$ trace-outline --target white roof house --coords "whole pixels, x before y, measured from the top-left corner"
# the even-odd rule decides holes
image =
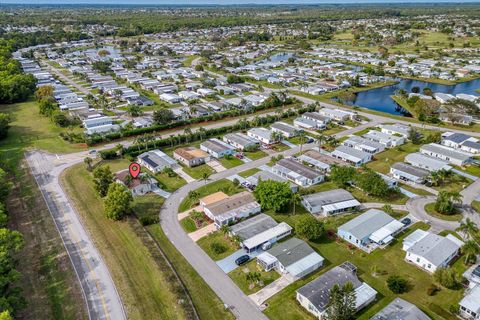
[[[399,136],[393,135],[379,131],[375,130],[371,130],[362,136],[364,137],[364,138],[372,141],[377,142],[383,145],[387,148],[393,147],[401,145],[405,143],[405,139],[403,136]]]
[[[378,126],[381,128],[381,132],[386,133],[392,135],[399,135],[405,137],[403,138],[407,138],[411,129],[409,126],[400,124],[387,124],[383,125]]]
[[[274,269],[278,272],[294,280],[302,277],[314,271],[323,266],[324,258],[316,252],[305,242],[297,238],[292,238],[276,245],[267,251],[260,254],[257,258],[257,262],[264,270],[268,271]]]
[[[163,93],[159,95],[160,99],[166,102],[171,103],[178,103],[182,101],[183,100],[182,97],[179,96],[175,94],[167,93]]]
[[[229,133],[231,134],[227,134],[223,137],[223,141],[224,141],[232,146],[237,149],[242,150],[259,146],[259,141],[255,139],[241,133]]]
[[[444,170],[448,171],[452,169],[452,168],[447,161],[440,159],[431,157],[418,152],[409,154],[405,157],[404,161],[416,167],[427,170],[431,172],[435,171]]]
[[[264,144],[271,144],[275,142],[272,138],[272,131],[265,128],[260,128],[262,127],[258,128],[251,128],[251,129],[247,131],[247,135],[252,138],[257,140]]]
[[[374,154],[384,151],[385,147],[383,144],[373,141],[369,140],[365,138],[353,135],[349,137],[344,141],[343,140],[343,145],[348,147],[362,151],[367,153]]]
[[[308,195],[302,196],[302,203],[305,208],[311,213],[315,215],[319,215],[328,216],[337,214],[345,212],[349,210],[353,210],[357,208],[361,205],[348,191],[341,189],[334,189],[336,190],[331,190]]]
[[[434,143],[429,143],[431,144],[424,145],[420,148],[420,152],[426,155],[444,160],[456,165],[462,166],[469,163],[472,159],[473,155],[469,153],[451,148],[446,146]]]
[[[476,285],[473,289],[469,290],[463,299],[459,302],[460,310],[460,314],[463,318],[468,319],[476,320],[480,319],[480,285]]]
[[[336,148],[331,154],[334,157],[342,160],[348,163],[350,163],[356,166],[359,166],[368,162],[372,160],[372,154],[343,145]]]
[[[338,236],[365,251],[370,252],[378,246],[390,243],[395,235],[404,228],[404,224],[391,217],[391,216],[380,210],[375,209],[371,209],[342,225],[338,229]]]
[[[216,138],[211,139],[207,140],[200,144],[200,149],[206,152],[214,157],[218,159],[223,157],[227,155],[231,155],[235,152],[234,151],[233,147],[226,143]]]
[[[372,317],[371,320],[431,320],[431,318],[429,317],[413,304],[407,301],[400,298],[396,298],[384,308]]]
[[[297,128],[291,125],[284,122],[274,122],[270,127],[271,131],[274,132],[278,132],[282,134],[285,138],[289,138],[294,137],[297,135],[300,130]]]
[[[426,170],[421,168],[412,166],[408,164],[401,162],[397,162],[392,165],[390,169],[390,173],[395,179],[411,182],[420,184],[425,182],[430,173]]]
[[[406,260],[431,273],[434,273],[438,268],[445,267],[456,257],[460,249],[463,245],[463,242],[454,236],[450,234],[445,237],[431,233],[418,229],[404,239],[403,244],[403,250],[406,251]]]
[[[269,229],[255,235],[250,238],[246,239],[242,242],[242,247],[248,252],[252,252],[258,250],[262,246],[267,243],[274,244],[279,240],[291,234],[292,230],[291,226],[284,222],[282,222],[277,225]]]
[[[166,168],[166,167],[174,169],[178,167],[177,162],[172,158],[163,152],[159,150],[153,150],[144,153],[138,156],[138,160],[139,164],[151,171],[151,172],[156,173],[160,172]]]
[[[337,121],[345,121],[351,119],[355,119],[357,115],[355,112],[338,109],[323,108],[318,111],[319,114]]]
[[[323,181],[325,177],[324,173],[321,172],[304,165],[301,163],[290,158],[282,159],[275,164],[272,169],[272,172],[297,184],[304,187],[313,185],[319,183]]]

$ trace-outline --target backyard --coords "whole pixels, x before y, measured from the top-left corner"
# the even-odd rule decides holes
[[[239,267],[229,273],[230,277],[245,294],[249,295],[254,293],[273,282],[281,276],[275,271],[273,270],[267,272],[258,266],[255,259],[246,264]],[[257,273],[259,276],[258,281],[249,281],[247,278],[247,274]]]

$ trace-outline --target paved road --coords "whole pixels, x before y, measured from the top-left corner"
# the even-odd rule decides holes
[[[62,171],[72,165],[82,161],[83,155],[70,155],[60,158],[41,152],[35,151],[26,153],[27,162],[44,198],[67,251],[81,286],[87,307],[90,320],[119,320],[126,319],[124,308],[108,269],[91,240],[88,233],[80,221],[76,212],[59,183],[59,177]]]
[[[407,200],[406,206],[409,212],[417,219],[421,221],[428,222],[431,226],[431,232],[440,232],[444,230],[450,230],[454,231],[459,227],[459,223],[455,221],[448,221],[436,218],[428,214],[425,210],[426,205],[435,201],[436,197],[432,196],[426,197],[418,197]]]
[[[86,95],[91,94],[92,92],[86,88],[80,85],[76,82],[68,77],[64,74],[58,69],[46,63],[42,62],[41,64],[57,76],[64,82],[74,87],[81,92]]]

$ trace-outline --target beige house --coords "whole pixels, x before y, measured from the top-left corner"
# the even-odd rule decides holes
[[[185,147],[183,148],[179,148],[174,151],[173,155],[174,159],[175,159],[183,163],[189,167],[194,167],[205,163],[210,161],[210,155],[206,152],[197,148],[193,147]]]

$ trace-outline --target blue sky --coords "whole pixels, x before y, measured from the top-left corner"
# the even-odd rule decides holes
[[[227,5],[241,4],[239,5],[253,4],[312,4],[333,3],[337,4],[354,3],[403,3],[407,2],[412,3],[424,3],[455,2],[459,3],[464,2],[480,2],[480,0],[399,0],[346,0],[339,1],[337,0],[0,0],[0,5],[9,3],[24,4],[105,4],[138,4],[163,5],[167,4],[186,5],[200,5],[204,4]]]

